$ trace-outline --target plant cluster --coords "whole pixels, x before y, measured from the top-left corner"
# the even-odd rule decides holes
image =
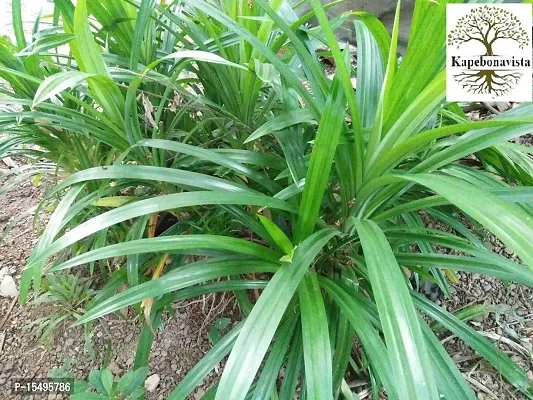
[[[469,345],[525,396],[533,397],[531,384],[521,367],[462,319],[421,296],[416,289],[422,279],[437,283],[446,296],[457,279],[454,271],[487,275],[533,286],[532,162],[529,148],[509,141],[532,132],[532,104],[524,104],[491,119],[471,122],[457,103],[445,103],[445,0],[416,1],[407,51],[399,62],[397,52],[399,10],[392,36],[375,16],[355,12],[356,66],[348,48],[340,48],[334,32],[351,14],[328,20],[320,0],[309,0],[313,11],[302,16],[297,13],[300,3],[284,0],[76,0],[56,0],[50,26],[38,20],[30,44],[25,39],[20,16],[20,0],[12,0],[16,44],[3,37],[0,42],[0,76],[9,83],[0,102],[4,110],[0,114],[0,132],[8,137],[0,145],[0,154],[22,155],[33,161],[16,179],[47,173],[62,179],[47,195],[56,206],[21,276],[20,301],[41,293],[41,276],[67,270],[98,274],[105,283],[92,298],[77,323],[83,324],[132,305],[145,318],[133,369],[145,368],[163,310],[173,303],[211,293],[234,292],[244,316],[177,385],[168,398],[185,399],[228,354],[221,378],[204,396],[221,400],[281,398],[326,399],[355,396],[346,377],[367,379],[375,399],[383,389],[389,399],[477,399],[435,334],[442,326]],[[522,265],[489,251],[471,224],[480,223],[519,255]],[[452,233],[427,228],[421,213],[452,228]],[[330,80],[319,57],[326,54],[334,60],[336,72]],[[116,386],[103,370],[98,379],[108,394]],[[319,22],[315,28],[307,24],[313,17]],[[257,299],[248,295],[251,289],[261,294]]]

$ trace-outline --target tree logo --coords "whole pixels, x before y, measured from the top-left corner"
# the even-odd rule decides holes
[[[531,19],[532,13],[531,4],[503,4],[497,5],[447,4],[447,101],[532,101]]]

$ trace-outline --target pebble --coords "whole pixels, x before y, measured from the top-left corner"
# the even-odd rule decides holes
[[[195,400],[198,400],[202,399],[206,391],[200,388],[195,392],[193,396]]]
[[[111,362],[108,367],[108,368],[115,376],[119,375],[122,370],[118,364],[115,361],[111,361]]]
[[[18,296],[18,291],[15,283],[13,279],[10,275],[4,275],[1,281],[0,286],[0,296],[3,297],[13,298]]]
[[[160,376],[158,374],[154,374],[150,376],[145,380],[145,387],[147,391],[152,392],[156,389],[159,384],[160,380]]]

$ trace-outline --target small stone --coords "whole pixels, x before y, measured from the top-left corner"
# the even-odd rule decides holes
[[[131,357],[127,359],[126,364],[128,366],[129,366],[133,365],[134,361],[134,357]]]
[[[13,298],[18,296],[18,291],[16,287],[16,285],[13,279],[10,275],[5,275],[2,279],[1,283],[0,284],[0,296],[2,297],[6,297]]]
[[[172,363],[171,366],[172,371],[176,371],[177,369],[177,365],[176,363]]]
[[[120,374],[121,370],[120,366],[114,361],[111,361],[111,362],[108,367],[108,368],[115,376]]]
[[[507,255],[513,255],[514,253],[512,249],[508,247],[504,247],[506,248],[504,250]]]
[[[533,381],[533,370],[529,370],[527,373],[527,376],[529,380]]]
[[[70,338],[65,341],[64,347],[67,348],[71,347],[74,343],[74,339]]]
[[[195,400],[198,400],[202,399],[206,391],[200,388],[195,392],[193,396]]]
[[[160,380],[160,376],[158,374],[154,374],[150,376],[145,380],[145,387],[148,392],[152,392],[156,389],[159,384]]]

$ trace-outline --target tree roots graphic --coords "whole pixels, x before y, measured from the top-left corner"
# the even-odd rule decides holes
[[[522,75],[521,73],[514,71],[505,71],[481,70],[479,71],[466,71],[456,75],[454,75],[455,80],[461,85],[463,89],[471,93],[478,94],[491,94],[497,97],[505,95],[517,85]]]

